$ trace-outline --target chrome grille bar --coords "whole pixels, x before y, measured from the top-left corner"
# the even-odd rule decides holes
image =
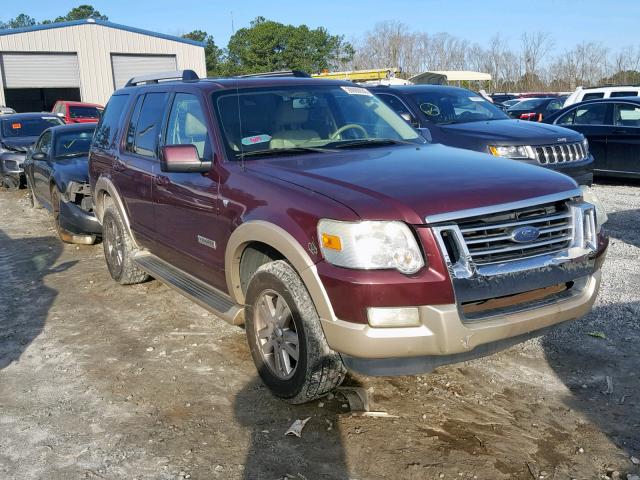
[[[538,163],[543,164],[552,164],[579,161],[585,159],[587,155],[585,150],[581,142],[573,142],[575,143],[538,146],[533,147]]]

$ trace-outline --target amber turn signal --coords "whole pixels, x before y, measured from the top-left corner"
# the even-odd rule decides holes
[[[324,248],[331,249],[339,251],[342,250],[341,240],[339,236],[322,233],[322,243]]]

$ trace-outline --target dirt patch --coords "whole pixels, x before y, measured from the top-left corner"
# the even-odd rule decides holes
[[[554,330],[552,334],[488,358],[441,368],[427,376],[388,378],[349,377],[348,382],[372,389],[375,403],[399,418],[361,418],[345,415],[344,400],[339,397],[293,407],[273,398],[257,378],[242,330],[225,324],[156,281],[129,287],[117,286],[108,275],[100,245],[81,247],[59,244],[45,210],[30,210],[23,193],[0,193],[0,478],[41,479],[98,478],[176,479],[181,478],[316,479],[443,478],[518,479],[525,478],[594,479],[614,469],[624,474],[640,470],[630,462],[630,455],[640,456],[640,329],[640,283],[637,277],[640,265],[640,186],[622,184],[596,188],[611,211],[612,246],[605,267],[603,289],[595,309],[587,318]],[[310,417],[300,439],[283,435],[294,419]],[[612,378],[613,392],[607,393],[606,376]],[[596,330],[606,338],[588,336]]]

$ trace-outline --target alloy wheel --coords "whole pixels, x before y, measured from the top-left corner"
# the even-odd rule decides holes
[[[299,357],[299,345],[300,341],[295,322],[291,310],[286,301],[280,294],[272,290],[265,290],[258,297],[254,310],[255,333],[258,347],[263,360],[268,367],[279,379],[286,380],[291,378],[295,373]]]

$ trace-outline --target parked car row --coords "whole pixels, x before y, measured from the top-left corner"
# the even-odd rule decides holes
[[[602,228],[607,216],[589,187],[591,158],[583,135],[561,127],[512,120],[495,106],[466,89],[434,86],[362,87],[346,81],[314,79],[280,73],[225,79],[199,79],[193,71],[134,79],[112,95],[97,126],[55,125],[41,133],[25,165],[32,204],[50,207],[62,240],[90,242],[101,234],[107,268],[114,280],[125,286],[157,278],[233,325],[245,324],[249,347],[259,375],[274,394],[294,404],[318,399],[340,384],[347,369],[374,376],[425,373],[438,366],[479,357],[524,340],[556,324],[581,317],[591,308],[599,289],[600,273],[608,242]],[[583,184],[577,182],[554,169],[570,173]]]

